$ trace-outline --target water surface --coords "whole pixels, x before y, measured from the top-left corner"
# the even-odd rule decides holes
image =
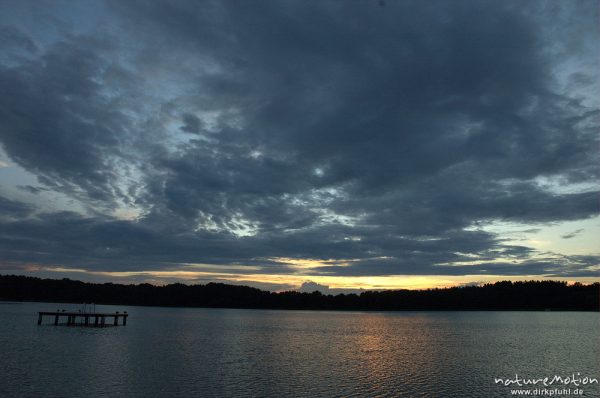
[[[60,397],[119,396],[160,397],[164,396],[299,397],[395,396],[418,397],[509,397],[511,388],[495,384],[494,377],[511,378],[516,374],[532,378],[579,373],[583,376],[600,377],[600,313],[575,312],[329,312],[97,306],[97,311],[126,311],[130,314],[127,326],[100,328],[54,326],[49,318],[40,326],[36,325],[38,311],[77,309],[75,305],[40,303],[4,303],[0,308],[0,396],[45,396]],[[581,387],[587,396],[600,396],[596,385]]]

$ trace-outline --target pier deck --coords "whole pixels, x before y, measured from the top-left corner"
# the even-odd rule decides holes
[[[103,327],[111,324],[115,326],[119,325],[119,318],[122,318],[122,326],[126,325],[128,315],[127,312],[119,313],[120,312],[112,313],[93,313],[71,312],[57,311],[55,312],[38,312],[38,320],[37,324],[41,326],[44,316],[54,317],[54,325],[59,325],[76,326],[74,325],[84,326]],[[61,318],[66,317],[66,323],[60,323]],[[110,321],[107,323],[107,318]]]

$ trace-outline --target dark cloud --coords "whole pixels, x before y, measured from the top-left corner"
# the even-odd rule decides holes
[[[583,229],[578,229],[574,231],[561,236],[561,238],[566,239],[570,239],[576,236],[585,230]]]
[[[28,192],[32,194],[39,194],[40,192],[49,191],[49,189],[42,187],[37,187],[29,185],[26,185],[22,186],[18,186],[16,187],[26,192]]]
[[[37,51],[38,47],[31,38],[25,33],[16,27],[2,26],[0,29],[0,41],[2,48],[6,51],[13,51],[16,53],[13,56],[18,54],[22,51],[31,53]]]
[[[41,182],[58,190],[75,193],[81,189],[92,198],[108,202],[118,188],[114,183],[116,173],[114,159],[120,155],[119,140],[126,138],[125,123],[120,108],[111,106],[111,100],[101,92],[110,89],[102,84],[108,65],[101,43],[91,38],[70,37],[51,46],[37,59],[21,63],[17,66],[4,66],[0,71],[0,84],[4,90],[0,100],[0,138],[5,150],[15,162],[38,176]]]
[[[196,134],[200,132],[203,123],[198,117],[192,114],[186,113],[182,115],[182,120],[184,124],[181,128],[181,130],[190,133],[194,133]]]
[[[4,261],[79,266],[99,270],[171,269],[185,263],[220,264],[224,270],[247,265],[261,265],[265,273],[294,272],[274,257],[352,260],[349,264],[321,266],[316,272],[333,275],[462,274],[579,274],[593,271],[596,257],[567,262],[537,261],[534,249],[508,244],[502,235],[473,229],[477,224],[495,221],[534,224],[582,220],[598,214],[598,188],[570,192],[559,185],[595,182],[598,114],[597,98],[585,91],[588,84],[597,85],[598,49],[592,45],[597,8],[589,1],[553,6],[544,2],[387,2],[383,8],[375,0],[349,3],[340,1],[181,2],[99,2],[97,15],[80,14],[80,19],[94,21],[94,27],[60,27],[52,36],[7,25],[0,30],[3,47],[18,48],[0,63],[0,144],[12,161],[38,178],[39,186],[24,189],[39,196],[51,189],[78,200],[88,213],[16,213],[2,225],[0,248]],[[135,220],[119,219],[114,215],[135,210]],[[477,266],[454,266],[477,258]],[[49,7],[58,19],[66,11]]]
[[[0,196],[0,221],[4,218],[16,219],[20,219],[26,217],[33,211],[32,207],[26,204],[22,203],[18,201],[11,200],[4,197]]]

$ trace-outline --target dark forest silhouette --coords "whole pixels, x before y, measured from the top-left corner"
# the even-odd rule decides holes
[[[39,301],[48,302],[113,304],[151,306],[171,306],[237,308],[336,310],[547,310],[575,310],[598,311],[600,302],[600,283],[585,285],[578,283],[571,285],[557,281],[498,282],[484,285],[422,290],[367,291],[357,294],[324,295],[319,292],[303,293],[292,291],[274,293],[250,287],[215,283],[199,285],[172,284],[164,286],[156,286],[149,284],[127,285],[109,283],[99,284],[64,279],[60,280],[21,276],[0,276],[0,300],[11,301]]]

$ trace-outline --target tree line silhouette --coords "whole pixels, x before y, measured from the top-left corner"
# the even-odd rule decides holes
[[[533,281],[517,282],[505,281],[482,285],[421,290],[401,290],[367,291],[357,294],[325,295],[317,291],[310,293],[290,291],[276,293],[245,286],[211,283],[204,285],[187,285],[179,283],[159,286],[149,284],[127,285],[108,283],[101,284],[84,282],[67,279],[42,279],[34,277],[7,275],[0,275],[0,301],[28,301],[74,303],[86,303],[152,306],[277,309],[340,310],[565,310],[598,311],[600,304],[600,282],[586,285],[580,283],[570,284],[559,281]]]

